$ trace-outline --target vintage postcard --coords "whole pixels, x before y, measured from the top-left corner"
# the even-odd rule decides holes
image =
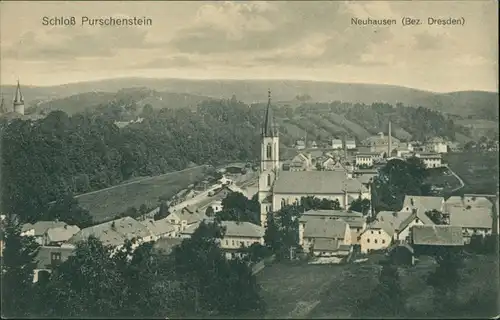
[[[496,0],[470,1],[0,1],[0,212],[1,310],[3,318],[128,318],[183,319],[457,318],[498,318],[500,307],[499,256],[499,197],[498,4]]]

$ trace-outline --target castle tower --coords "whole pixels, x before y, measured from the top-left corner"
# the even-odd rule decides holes
[[[20,87],[19,81],[18,79],[15,97],[13,104],[13,111],[22,115],[24,115],[24,99],[22,95]]]
[[[260,170],[259,185],[258,198],[260,205],[261,226],[266,226],[267,214],[273,211],[272,190],[273,186],[278,174],[280,164],[279,159],[279,140],[277,127],[276,127],[272,113],[271,102],[271,92],[269,89],[268,96],[268,102],[261,134],[261,151]]]

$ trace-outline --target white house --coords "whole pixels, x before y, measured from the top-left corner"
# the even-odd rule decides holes
[[[356,149],[357,145],[356,146],[356,141],[353,139],[348,139],[350,140],[346,140],[345,145],[346,143],[346,149],[349,150]]]
[[[367,152],[365,153],[357,153],[355,156],[355,164],[357,167],[364,166],[371,167],[374,165],[374,161],[380,159],[381,157],[380,153],[376,152]]]
[[[416,157],[421,159],[423,162],[426,168],[435,168],[442,167],[442,158],[441,154],[437,153],[425,153],[421,152],[415,154]]]
[[[448,147],[447,143],[443,138],[439,137],[433,137],[427,141],[425,145],[427,151],[435,153],[447,153],[448,149]]]
[[[209,206],[212,207],[212,208],[215,214],[216,213],[222,211],[223,207],[222,205],[222,201],[218,200],[213,201]]]
[[[387,248],[393,243],[408,243],[410,239],[410,231],[413,226],[418,225],[435,225],[426,214],[414,208],[412,212],[403,211],[399,212],[382,211],[377,214],[377,219],[371,224],[367,228],[360,236],[361,252],[366,253],[372,250],[378,250]]]
[[[369,253],[370,251],[377,250],[386,249],[391,245],[394,232],[391,227],[379,221],[376,221],[368,226],[360,236],[359,242],[362,253]]]
[[[304,141],[302,140],[298,140],[295,145],[296,149],[301,150],[305,149],[306,146]]]
[[[343,143],[341,139],[333,139],[332,142],[332,149],[342,149],[343,147]]]
[[[207,218],[203,212],[197,212],[196,210],[186,207],[186,208],[173,212],[168,215],[166,219],[175,227],[176,234],[178,235],[189,226],[196,224],[203,220]]]

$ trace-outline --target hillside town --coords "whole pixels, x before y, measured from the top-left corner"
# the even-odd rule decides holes
[[[8,319],[362,319],[498,319],[500,312],[500,216],[498,96],[496,43],[497,1],[466,1],[454,6],[438,2],[318,1],[163,1],[78,4],[6,1],[1,3],[1,32],[0,135],[0,247],[1,317]],[[77,23],[91,19],[92,26]]]
[[[417,142],[402,143],[391,135],[390,123],[387,134],[381,133],[364,141],[358,147],[354,140],[333,139],[331,148],[327,150],[297,148],[299,152],[291,159],[282,161],[279,156],[279,130],[275,124],[272,111],[271,92],[261,132],[261,155],[260,168],[255,172],[244,164],[234,164],[218,170],[220,177],[213,185],[204,180],[202,191],[184,189],[170,200],[166,218],[154,219],[162,208],[158,207],[138,218],[124,217],[81,229],[77,226],[60,221],[41,221],[22,225],[21,236],[32,236],[41,247],[38,256],[38,262],[32,281],[37,282],[41,275],[47,276],[53,268],[70,257],[78,242],[84,241],[92,235],[118,253],[129,239],[133,249],[144,243],[153,242],[157,248],[170,252],[186,238],[190,238],[200,224],[213,222],[217,213],[224,210],[224,201],[229,195],[237,193],[242,195],[249,201],[256,196],[260,205],[259,224],[246,221],[221,221],[226,233],[218,243],[228,259],[241,258],[249,247],[255,244],[265,246],[264,236],[269,215],[286,207],[296,205],[308,197],[334,201],[339,204],[337,208],[326,209],[313,209],[303,212],[298,220],[296,255],[289,256],[296,259],[299,254],[310,255],[313,263],[347,263],[357,257],[380,251],[399,252],[396,248],[405,248],[412,254],[408,263],[414,264],[414,248],[421,246],[447,247],[468,245],[474,236],[487,236],[498,231],[498,220],[492,212],[498,208],[498,195],[468,194],[452,197],[405,195],[402,207],[395,211],[375,211],[371,203],[373,181],[379,169],[391,161],[404,161],[412,156],[421,159],[425,169],[447,166],[441,160],[440,155],[448,150],[449,146],[441,139],[431,139],[424,144]],[[363,213],[351,209],[353,201],[368,200],[368,210]],[[442,221],[433,220],[429,212],[439,212],[442,216]]]

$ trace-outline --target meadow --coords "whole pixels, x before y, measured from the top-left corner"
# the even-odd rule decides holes
[[[143,204],[150,208],[158,204],[159,197],[171,197],[181,190],[193,183],[204,179],[208,166],[200,166],[157,176],[139,179],[119,185],[101,190],[77,196],[76,198],[81,206],[89,211],[95,222],[102,222],[110,219],[132,207],[138,208]]]
[[[498,174],[499,170],[498,159],[498,152],[465,152],[463,153],[448,153],[443,155],[443,159],[456,174],[462,178],[465,184],[464,188],[459,190],[460,193],[478,193],[493,194],[496,192],[496,188],[498,181]]]
[[[258,275],[258,280],[262,288],[263,296],[267,304],[267,311],[266,318],[300,318],[305,319],[350,318],[360,300],[368,298],[372,290],[378,283],[378,278],[381,267],[376,261],[381,257],[370,257],[368,262],[360,264],[332,265],[318,265],[278,263],[268,266]],[[484,296],[496,292],[495,285],[499,282],[495,275],[495,256],[470,255],[465,258],[465,266],[460,271],[461,280],[457,293],[457,301],[465,311],[464,316],[475,317],[489,315],[487,307],[491,307],[491,300]],[[407,298],[406,309],[416,317],[425,318],[432,318],[434,307],[433,294],[432,289],[426,282],[427,275],[435,269],[437,265],[432,257],[421,257],[414,267],[400,267],[399,271],[401,284]],[[475,301],[473,296],[480,297],[478,303],[485,304],[484,310],[465,310]]]

